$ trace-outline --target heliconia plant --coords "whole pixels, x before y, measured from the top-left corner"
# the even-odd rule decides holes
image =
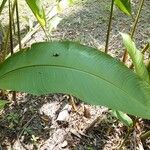
[[[95,105],[102,105],[107,106],[115,110],[120,110],[127,113],[144,118],[150,119],[150,84],[146,82],[120,62],[114,58],[110,57],[109,55],[92,48],[77,43],[66,41],[68,42],[50,42],[38,43],[34,44],[29,48],[15,54],[7,59],[0,67],[0,88],[25,92],[38,95],[49,93],[65,93],[73,95],[88,103]]]
[[[24,49],[24,50],[13,55],[0,65],[0,88],[25,92],[38,95],[49,93],[64,93],[71,94],[78,97],[85,102],[95,105],[103,105],[112,108],[116,117],[118,117],[125,125],[129,126],[133,125],[131,118],[124,113],[127,113],[144,118],[150,119],[150,96],[149,73],[143,61],[143,56],[141,52],[137,50],[134,43],[129,35],[122,33],[121,34],[123,38],[123,42],[126,47],[135,67],[136,74],[120,62],[106,54],[95,49],[77,43],[66,41],[68,42],[47,42],[34,44],[29,48]],[[30,1],[26,0],[28,5],[34,14],[42,28],[46,28],[46,20],[45,11],[39,0]],[[131,14],[131,4],[130,0],[112,0],[112,12],[114,3],[121,11],[130,16]],[[63,3],[68,4],[73,1],[65,0],[63,1],[59,0],[59,8]],[[0,9],[1,12],[7,0],[3,0]],[[56,20],[54,20],[57,26],[60,19],[56,15]],[[110,21],[108,32],[110,34],[111,23]],[[108,37],[107,43],[108,45],[109,35]],[[112,14],[111,15],[110,20],[112,19]]]

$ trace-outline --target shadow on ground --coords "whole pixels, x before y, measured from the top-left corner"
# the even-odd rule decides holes
[[[69,148],[70,149],[80,149],[85,150],[89,148],[96,149],[103,148],[107,142],[109,137],[114,132],[110,125],[115,122],[112,119],[108,120],[108,116],[100,121],[100,124],[96,123],[96,127],[93,127],[85,133],[81,135],[82,130],[88,127],[91,122],[93,122],[96,117],[99,117],[100,113],[102,117],[107,114],[106,110],[99,107],[95,108],[96,107],[83,104],[91,111],[92,117],[87,119],[83,114],[81,109],[78,113],[71,111],[69,117],[68,122],[64,122],[58,123],[56,120],[58,115],[62,109],[68,102],[62,94],[57,94],[37,97],[35,96],[18,93],[17,96],[17,101],[18,105],[10,104],[9,107],[6,107],[3,112],[0,119],[0,141],[1,145],[0,145],[2,149],[46,149],[52,149],[56,150],[60,148],[61,149],[64,141],[67,141],[67,145],[63,149]],[[77,99],[77,107],[80,108],[81,104]]]

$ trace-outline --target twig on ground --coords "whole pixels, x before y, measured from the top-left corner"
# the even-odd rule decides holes
[[[31,122],[35,117],[37,115],[37,111],[30,119],[22,128],[23,128],[21,132],[17,135],[17,136],[19,140],[22,135],[24,131],[24,128],[27,128]]]
[[[145,141],[149,136],[150,138],[150,130],[148,131],[145,133],[144,133],[140,136],[141,140],[141,141]]]
[[[128,131],[125,137],[121,143],[118,149],[121,150],[122,150],[123,145],[125,144],[129,136],[132,131],[132,129],[128,129]]]
[[[71,105],[74,112],[77,112],[77,109],[74,98],[72,98],[74,97],[70,95],[69,98],[69,102]]]
[[[107,116],[99,116],[91,122],[88,126],[88,128],[87,126],[84,130],[84,134],[85,133],[91,130],[95,125],[97,123],[101,122],[103,120],[105,120],[103,119]]]

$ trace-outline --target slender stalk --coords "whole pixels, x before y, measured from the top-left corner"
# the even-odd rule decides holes
[[[43,31],[44,31],[44,33],[48,41],[51,41],[51,37],[47,34],[47,32],[43,26],[41,26]]]
[[[112,21],[113,11],[114,4],[114,0],[112,0],[111,5],[111,9],[109,21],[108,27],[106,40],[105,53],[109,52],[108,51],[109,39],[111,28]]]
[[[141,0],[141,1],[137,15],[135,20],[131,34],[131,38],[133,38],[137,25],[137,24],[139,20],[139,19],[142,9],[144,2],[144,0]]]
[[[125,49],[123,57],[122,62],[125,63],[128,57],[128,54],[126,49]]]
[[[18,36],[19,50],[21,50],[21,37],[20,28],[19,15],[18,4],[18,0],[16,0],[16,14],[17,24]]]
[[[22,44],[25,44],[31,37],[33,35],[40,29],[40,25],[38,24],[32,29],[34,30],[32,30],[25,35],[25,36],[21,41]],[[19,46],[20,45],[18,45],[14,47],[14,52],[18,52]],[[9,53],[7,56],[7,59],[10,55]]]
[[[2,51],[3,49],[4,53],[3,60],[2,60],[3,62],[6,56],[8,51],[7,52],[8,46],[9,37],[10,33],[10,30],[9,27],[6,33],[6,36],[4,42],[5,40],[4,45]],[[15,0],[12,7],[12,11],[9,13],[12,13],[11,17],[12,16],[13,16],[15,8],[16,2],[16,0]]]
[[[0,15],[2,11],[7,1],[8,0],[3,0],[0,6]]]
[[[13,39],[12,26],[13,20],[12,22],[13,17],[12,13],[12,9],[10,0],[9,1],[9,27],[10,37],[9,35],[10,39],[10,48],[11,56],[14,52],[13,51]],[[13,91],[12,100],[16,101],[16,92]]]
[[[32,31],[28,32],[25,36],[21,41],[22,44],[24,44],[30,39],[32,35],[34,35],[37,31],[38,30],[40,29],[40,25],[38,23],[33,29]],[[51,17],[49,17],[48,16],[47,21],[49,21],[54,17],[58,14],[57,13],[55,14]],[[19,46],[18,44],[15,48],[14,46],[14,52],[17,52],[19,48]],[[49,10],[46,16],[53,10],[53,8]],[[49,33],[49,39],[51,42],[51,37]],[[10,55],[10,52],[6,57],[7,59]],[[54,7],[57,5],[52,6]]]
[[[13,22],[13,34],[15,35],[16,34],[16,30],[15,23],[14,19],[12,20]]]
[[[15,22],[12,14],[12,22],[13,32],[14,36],[16,33]],[[13,9],[12,2],[11,4],[11,11]]]
[[[10,0],[9,1],[9,25],[10,37],[9,35],[10,41],[10,49],[12,55],[13,53],[13,39],[12,26],[12,15],[11,8],[11,4]]]
[[[133,38],[137,25],[138,22],[140,17],[141,12],[144,2],[144,0],[141,0],[141,2],[136,16],[135,20],[133,24],[133,27],[131,31],[131,38]],[[126,49],[123,56],[123,60],[121,60],[125,63],[127,59],[128,54]]]

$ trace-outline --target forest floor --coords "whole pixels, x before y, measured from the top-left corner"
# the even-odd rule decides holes
[[[150,149],[150,137],[141,141],[140,135],[150,130],[150,121],[141,119],[138,120],[135,126],[131,131],[119,121],[111,114],[111,110],[102,106],[94,106],[86,104],[74,97],[63,94],[57,94],[43,95],[39,97],[24,93],[18,93],[16,102],[12,101],[1,113],[0,118],[0,150],[32,150],[36,149],[41,150],[115,150],[120,149],[127,150],[125,149],[136,150],[146,150]],[[59,16],[62,20],[59,24],[56,29],[51,32],[51,40],[73,40],[96,48],[104,51],[107,28],[110,10],[110,0],[101,1],[97,0],[81,0],[83,1],[78,1],[67,9],[60,13]],[[113,17],[112,28],[109,45],[109,54],[118,59],[122,58],[124,48],[123,47],[121,37],[119,32],[129,32],[132,27],[133,19],[123,14],[115,7]],[[138,48],[141,50],[150,38],[150,4],[149,0],[145,0],[145,2],[138,26],[135,35],[135,42]],[[31,25],[30,30],[34,30],[34,26],[32,29],[32,25],[36,24],[31,12],[26,11],[27,7],[24,3],[21,3],[21,22],[22,38],[26,35],[29,21]],[[46,39],[44,32],[40,29],[37,32],[27,39],[23,45],[28,46],[36,42],[45,41]],[[135,0],[133,2],[133,16],[135,16],[139,3]],[[0,18],[4,26],[7,26],[7,17],[3,14]],[[72,99],[74,99],[76,107],[76,111],[71,104]],[[6,98],[10,100],[12,95],[10,92]],[[48,10],[50,10],[51,5],[46,5]],[[147,53],[144,58],[147,59]]]

